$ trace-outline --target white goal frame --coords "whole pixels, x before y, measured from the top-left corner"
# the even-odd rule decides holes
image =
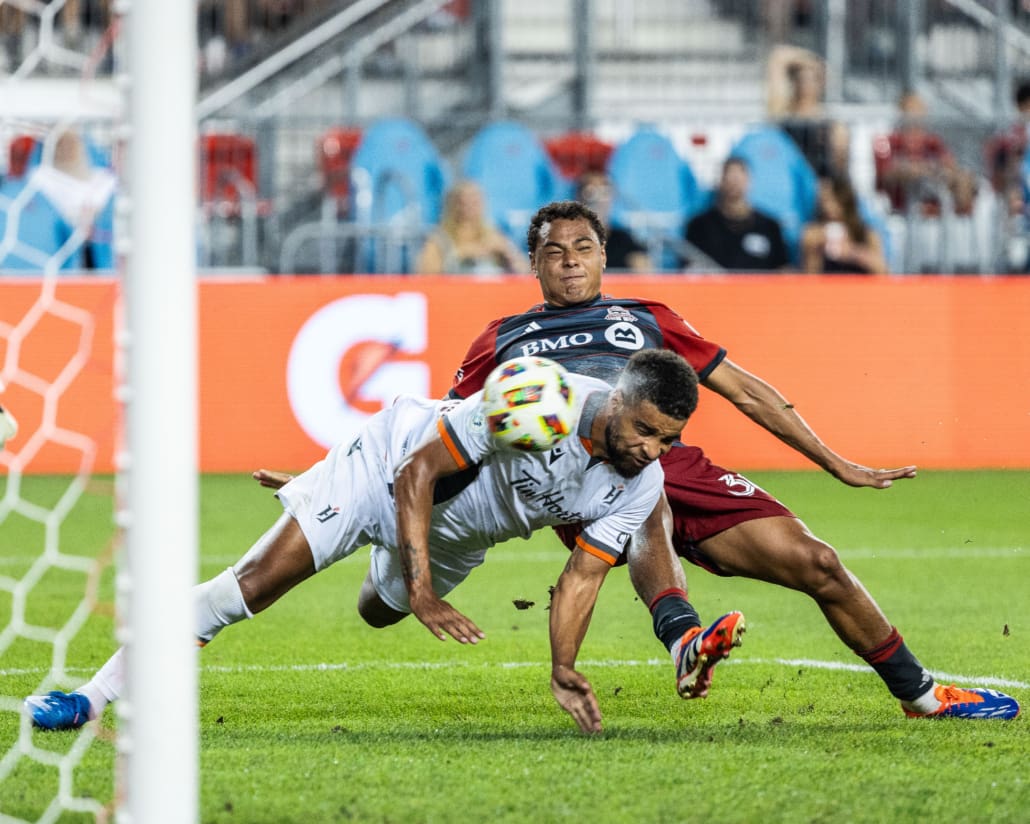
[[[127,69],[120,78],[126,89],[128,131],[124,142],[127,158],[119,225],[128,227],[127,242],[119,251],[124,268],[127,452],[123,457],[124,510],[118,514],[126,532],[126,567],[118,576],[127,667],[126,696],[118,702],[120,763],[117,792],[117,821],[136,824],[196,822],[199,813],[197,671],[192,592],[198,561],[198,495],[196,247],[196,113],[197,60],[195,3],[136,0],[121,5]]]

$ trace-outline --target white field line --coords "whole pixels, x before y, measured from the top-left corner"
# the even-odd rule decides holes
[[[838,551],[844,561],[876,559],[884,561],[920,559],[928,560],[949,559],[1030,558],[1030,547],[944,547],[920,549],[868,548],[858,548]],[[562,549],[546,550],[521,550],[509,548],[499,548],[487,552],[486,563],[506,563],[525,562],[560,563],[568,556]],[[236,563],[241,555],[204,555],[201,560],[206,564],[226,566]],[[20,558],[7,556],[0,559],[0,567],[27,566],[28,562],[24,556]],[[367,560],[367,551],[359,550],[353,557]]]
[[[410,671],[545,668],[547,663],[538,661],[466,663],[454,661],[428,662],[372,661],[359,663],[331,662],[300,664],[216,666],[206,665],[201,667],[202,671],[216,673],[260,674],[278,672],[354,672],[384,670]],[[755,658],[737,657],[724,662],[722,666],[764,665],[841,671],[871,675],[875,674],[871,668],[862,664],[795,658]],[[930,670],[939,682],[970,686],[1030,689],[1030,682],[991,676],[979,676],[955,674]],[[669,658],[617,660],[582,660],[577,664],[580,670],[628,667],[671,667]],[[0,677],[9,677],[31,675],[41,676],[48,671],[42,668],[0,669]],[[93,669],[69,667],[66,671],[70,674],[80,673],[91,676]]]

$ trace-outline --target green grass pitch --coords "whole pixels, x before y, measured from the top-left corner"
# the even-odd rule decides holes
[[[686,703],[675,696],[671,662],[652,634],[647,609],[635,598],[623,569],[612,570],[603,590],[579,663],[600,697],[606,732],[585,738],[555,705],[548,690],[547,595],[567,556],[548,531],[498,547],[451,599],[487,632],[487,641],[473,647],[435,640],[415,620],[377,631],[362,624],[353,605],[368,562],[366,550],[318,575],[251,622],[228,629],[199,654],[202,822],[673,822],[1030,822],[1030,732],[1025,715],[1010,723],[906,720],[879,680],[840,643],[807,597],[757,582],[720,578],[688,566],[692,599],[707,621],[735,607],[744,611],[750,624],[742,648],[718,668],[710,698]],[[814,532],[834,544],[928,668],[966,683],[1002,684],[1026,706],[1030,688],[1030,472],[926,472],[887,491],[849,489],[818,473],[754,473],[750,476],[798,512]],[[273,497],[244,476],[207,476],[202,481],[202,579],[233,562],[281,511]],[[58,787],[58,768],[21,758],[0,786],[0,820],[38,820]],[[110,539],[110,483],[96,479],[62,527],[61,549],[89,556],[104,551]],[[69,647],[69,667],[84,680],[112,652],[111,571],[100,582],[105,601]],[[111,801],[116,714],[109,708],[73,782],[74,794]],[[50,645],[19,638],[0,657],[0,695],[20,697],[35,688],[49,664]],[[72,612],[83,588],[84,575],[51,570],[28,597],[30,621],[56,627]],[[42,543],[43,528],[15,514],[0,524],[0,577],[21,578]],[[25,479],[21,497],[51,505],[67,483],[63,479]],[[0,713],[0,757],[18,736],[18,718],[10,706]],[[76,735],[33,733],[34,746],[56,752],[69,750]],[[0,631],[10,622],[12,595],[0,588]],[[61,822],[92,820],[88,815],[65,813]],[[536,603],[517,610],[516,598]]]

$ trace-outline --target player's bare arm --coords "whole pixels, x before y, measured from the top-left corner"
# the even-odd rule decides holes
[[[436,436],[414,451],[398,467],[394,480],[394,495],[397,518],[398,549],[412,612],[435,636],[443,640],[449,635],[462,643],[475,643],[486,636],[473,622],[438,596],[433,590],[429,557],[429,536],[433,502],[433,492],[438,479],[457,471],[459,467],[441,440]]]
[[[553,591],[549,613],[552,660],[551,689],[558,704],[571,715],[584,733],[595,733],[601,731],[601,715],[596,696],[589,682],[575,670],[576,659],[591,618],[597,595],[610,567],[607,563],[577,548],[572,553]]]
[[[291,480],[293,476],[285,472],[264,469],[262,468],[252,473],[253,479],[259,482],[262,487],[273,489],[278,489],[282,487]]]
[[[889,488],[894,480],[915,477],[917,470],[915,466],[886,469],[874,469],[846,460],[823,443],[794,407],[779,391],[763,380],[725,359],[704,380],[704,385],[730,401],[742,413],[845,484],[857,487]]]

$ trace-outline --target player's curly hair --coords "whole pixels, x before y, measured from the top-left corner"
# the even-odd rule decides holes
[[[595,232],[602,247],[606,244],[607,232],[602,221],[594,210],[577,201],[568,200],[550,203],[538,210],[531,220],[527,234],[527,247],[531,256],[535,253],[543,225],[548,224],[556,220],[573,220],[584,219],[588,221]]]
[[[651,402],[662,414],[686,421],[695,410],[698,402],[698,378],[696,372],[685,359],[671,350],[659,349],[649,349],[636,352],[628,361],[619,378],[617,385],[627,403],[631,405],[643,400]]]

